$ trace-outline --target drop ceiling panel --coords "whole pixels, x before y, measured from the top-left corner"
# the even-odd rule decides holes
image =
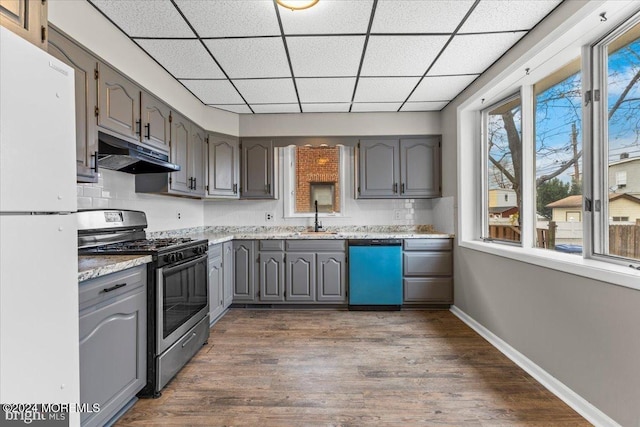
[[[296,82],[301,103],[340,102],[350,102],[352,97],[356,79],[354,78],[297,78]]]
[[[302,109],[304,113],[315,112],[348,112],[351,105],[350,103],[302,103]]]
[[[303,12],[295,11],[280,7],[279,10],[285,34],[355,34],[362,34],[366,33],[372,10],[373,0],[347,1],[342,1],[320,1],[313,7]]]
[[[231,79],[240,78],[285,77],[290,77],[291,74],[284,47],[281,37],[275,38],[251,38],[207,40],[204,42],[221,66]]]
[[[300,113],[300,109],[298,103],[294,104],[253,104],[252,107],[255,113]]]
[[[353,112],[396,112],[400,107],[403,104],[399,102],[397,103],[354,103],[351,110]]]
[[[250,104],[271,103],[297,103],[297,99],[293,83],[291,79],[249,79],[245,80],[235,80],[234,83],[247,102]]]
[[[244,103],[241,97],[228,80],[180,80],[184,85],[205,104],[240,104]]]
[[[411,102],[438,101],[448,101],[452,99],[478,77],[475,75],[464,75],[462,76],[451,76],[425,77],[408,100]]]
[[[357,75],[365,37],[361,36],[335,36],[333,37],[287,37],[287,42],[295,77],[352,77]]]
[[[463,35],[455,36],[442,55],[436,62],[433,68],[429,71],[429,75],[439,75],[468,74],[481,73],[501,56],[526,33],[523,32],[518,32],[514,33],[480,34],[474,35]]]
[[[404,102],[419,80],[417,77],[405,78],[360,78],[358,84],[355,97],[354,102],[372,102],[376,103],[383,102]]]
[[[361,73],[362,76],[422,76],[428,68],[447,41],[450,36],[370,36]]]
[[[188,25],[169,0],[156,0],[152,3],[135,0],[91,0],[94,5],[105,14],[127,34],[132,37],[196,37]]]
[[[459,33],[484,32],[511,31],[516,30],[530,30],[534,26],[558,5],[562,1],[558,0],[521,0],[517,1],[491,0],[482,0],[461,28]]]
[[[231,112],[240,114],[244,114],[251,113],[251,111],[247,105],[246,104],[230,105],[220,105],[212,104],[208,106],[215,108]]]
[[[400,111],[438,111],[445,107],[449,103],[446,101],[442,102],[408,102],[404,104]]]
[[[371,29],[372,33],[452,33],[473,4],[473,0],[427,1],[405,0],[379,0],[377,4],[374,21]]]
[[[177,5],[191,23],[200,37],[226,37],[249,36],[281,35],[273,0],[260,0],[242,1],[234,0],[228,1],[218,0],[214,1],[206,0],[176,0]]]
[[[225,78],[225,77],[199,40],[163,40],[139,39],[135,41],[176,78]]]

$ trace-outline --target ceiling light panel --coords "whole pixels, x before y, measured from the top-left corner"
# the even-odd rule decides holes
[[[361,73],[362,76],[422,76],[445,44],[450,36],[370,36]]]
[[[293,83],[291,79],[249,79],[245,80],[236,80],[233,82],[247,102],[250,104],[285,103],[297,103],[297,99]]]
[[[372,10],[373,0],[343,0],[341,1],[319,1],[314,7],[301,11],[292,11],[281,7],[279,11],[285,34],[362,34],[366,33]]]
[[[404,104],[400,111],[439,111],[449,103],[446,101],[444,102],[408,102]]]
[[[228,105],[222,105],[212,104],[208,106],[211,107],[216,108],[218,109],[227,111],[240,114],[249,114],[252,112],[246,104]]]
[[[522,32],[510,33],[484,34],[455,36],[433,67],[429,72],[430,75],[473,74],[478,74],[482,72],[494,62],[522,37],[527,33]]]
[[[266,113],[300,113],[300,108],[297,103],[295,104],[252,104],[251,107],[254,111],[254,112],[259,114]]]
[[[91,0],[91,2],[125,32],[129,37],[196,37],[188,25],[173,5],[169,0],[156,0],[152,3],[135,0]]]
[[[352,97],[356,79],[354,78],[297,78],[296,82],[301,103],[302,102],[311,103],[334,102],[350,102]]]
[[[302,109],[304,113],[317,112],[348,112],[351,105],[351,103],[302,103]]]
[[[395,112],[399,109],[402,104],[401,101],[397,103],[354,103],[352,106],[351,112]]]
[[[225,78],[225,76],[202,45],[200,41],[194,40],[163,40],[139,39],[135,41],[176,78]]]
[[[482,0],[474,10],[468,19],[458,33],[488,32],[523,30],[529,30],[534,27],[537,23],[549,13],[562,1],[558,0],[521,0],[517,1],[491,0]]]
[[[274,1],[268,0],[236,0],[228,1],[218,0],[214,1],[206,0],[176,0],[176,3],[185,16],[189,20],[200,37],[227,37],[250,36],[281,35],[275,11]]]
[[[250,38],[205,40],[205,43],[211,52],[231,79],[236,78],[288,77],[292,76],[291,74],[284,47],[281,37],[276,38]]]
[[[448,101],[452,99],[478,77],[477,75],[463,75],[461,76],[449,76],[425,77],[408,100],[411,102],[438,101]]]
[[[472,5],[474,0],[437,1],[395,0],[378,0],[374,20],[371,31],[373,33],[452,33],[459,24]]]
[[[353,77],[357,75],[365,37],[361,36],[335,36],[333,37],[287,37],[287,43],[295,77]]]
[[[411,78],[360,78],[359,81],[354,102],[372,102],[376,103],[383,102],[403,102],[419,81],[419,77]]]
[[[181,83],[186,87],[205,104],[240,104],[245,103],[233,86],[228,80],[181,80]]]

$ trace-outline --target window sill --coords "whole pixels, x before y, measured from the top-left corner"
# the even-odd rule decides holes
[[[478,241],[460,241],[459,245],[462,247],[511,259],[571,274],[637,290],[640,290],[640,271],[625,266],[594,259],[586,259],[579,255],[570,254],[536,248],[525,248]]]

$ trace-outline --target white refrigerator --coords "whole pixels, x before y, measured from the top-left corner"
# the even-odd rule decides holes
[[[0,344],[0,403],[39,403],[74,404],[79,402],[78,296],[77,270],[76,179],[74,71],[65,64],[4,28],[0,28]],[[79,423],[71,415],[71,426]]]

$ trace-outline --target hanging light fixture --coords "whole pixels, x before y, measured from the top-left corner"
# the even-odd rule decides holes
[[[277,4],[285,8],[289,9],[293,11],[307,9],[317,4],[319,0],[276,0]]]

